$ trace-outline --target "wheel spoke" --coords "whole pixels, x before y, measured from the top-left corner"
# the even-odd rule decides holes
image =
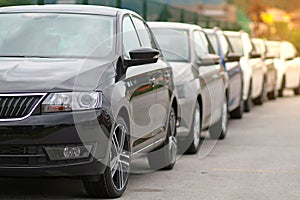
[[[124,184],[124,180],[123,173],[122,165],[120,163],[119,167],[119,171],[118,169],[119,175],[119,185],[120,183],[119,187],[121,187],[118,189],[122,189]]]
[[[123,150],[120,154],[120,159],[121,161],[123,157],[124,158],[128,160],[129,160],[130,156],[129,157],[129,152],[124,150],[124,152]]]
[[[130,163],[123,160],[120,160],[120,164],[122,165],[126,165],[124,166],[129,167],[130,164],[128,164]]]
[[[120,164],[118,163],[120,162],[117,162],[114,168],[111,168],[111,172],[112,178],[114,177],[118,169]]]
[[[110,165],[111,169],[114,169],[118,162],[118,158],[116,156],[115,158],[111,160]]]
[[[125,142],[126,132],[124,126],[122,126],[121,133],[121,137],[119,147],[119,153],[123,151],[124,146]]]
[[[114,131],[112,141],[114,145],[116,152],[118,152],[120,146],[119,145],[118,139],[116,134]]]

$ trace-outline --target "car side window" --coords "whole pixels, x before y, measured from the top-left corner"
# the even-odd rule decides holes
[[[130,58],[129,52],[132,50],[137,49],[141,47],[141,45],[137,32],[131,19],[129,16],[125,16],[123,20],[123,28],[122,33],[123,31],[123,45],[125,56],[125,58],[131,59]]]
[[[204,54],[208,54],[209,44],[207,40],[201,31],[194,31],[194,44],[196,55],[199,57],[203,56]]]
[[[219,33],[218,36],[219,34],[220,44],[221,42],[221,47],[222,55],[227,55],[229,52],[229,47],[228,42],[223,34]]]
[[[136,17],[134,17],[132,18],[137,31],[142,43],[143,48],[144,47],[153,48],[152,36],[150,30],[149,32],[148,28],[142,20]]]

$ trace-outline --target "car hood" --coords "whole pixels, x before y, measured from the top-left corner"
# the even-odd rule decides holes
[[[40,58],[0,58],[0,93],[29,92],[52,92],[61,91],[84,90],[93,90],[98,88],[109,79],[113,79],[115,72],[111,62],[95,59],[72,59]]]

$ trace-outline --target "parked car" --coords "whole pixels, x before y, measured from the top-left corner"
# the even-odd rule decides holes
[[[282,97],[284,89],[291,89],[294,91],[295,95],[299,95],[300,93],[300,59],[298,55],[297,51],[293,44],[289,42],[271,41],[266,41],[268,56],[270,57],[274,57],[274,63],[277,70],[277,78],[278,76],[277,82],[278,96]]]
[[[268,56],[268,53],[266,45],[266,41],[262,39],[257,38],[253,38],[252,41],[254,45],[255,49],[255,51],[261,54],[262,58],[265,63],[265,88],[265,93],[269,99],[273,100],[276,99],[277,95],[277,70],[275,67],[274,61],[274,57],[272,56]]]
[[[179,118],[180,123],[177,129],[178,142],[180,145],[181,149],[187,150],[187,153],[196,153],[199,146],[201,130],[209,128],[210,136],[215,139],[221,139],[225,138],[227,130],[227,100],[223,78],[223,74],[219,56],[211,54],[213,50],[203,30],[200,26],[179,23],[161,22],[148,22],[151,28],[167,61],[170,63],[173,69],[178,96],[178,101],[180,109]]]
[[[131,159],[150,152],[149,157],[150,166],[158,168],[172,169],[176,161],[177,144],[176,139],[177,102],[174,92],[172,69],[164,60],[149,28],[140,16],[133,12],[109,7],[65,5],[48,5],[44,6],[25,6],[0,8],[0,106],[0,144],[0,176],[18,177],[45,176],[60,176],[84,179],[84,186],[91,197],[107,197],[112,198],[121,196],[126,189],[131,165]],[[153,109],[157,104],[160,109]]]
[[[262,59],[260,54],[256,52],[250,37],[249,34],[243,31],[238,32],[230,31],[226,31],[225,33],[228,37],[229,40],[233,47],[234,51],[239,54],[243,55],[240,60],[240,62],[243,72],[243,89],[244,111],[249,112],[252,106],[252,102],[258,105],[263,104],[264,100],[264,90],[265,86],[264,73],[265,65]]]
[[[204,29],[207,34],[214,49],[214,51],[218,53],[221,59],[222,66],[226,72],[229,79],[229,83],[227,89],[226,87],[226,91],[228,98],[228,109],[230,113],[230,117],[236,119],[241,119],[243,115],[244,110],[243,109],[243,76],[241,67],[239,62],[242,55],[235,53],[227,37],[222,30],[218,28],[212,29]]]

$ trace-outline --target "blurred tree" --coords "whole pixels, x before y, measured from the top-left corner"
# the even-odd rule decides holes
[[[300,29],[294,29],[294,30],[290,32],[289,37],[290,35],[289,40],[289,41],[293,43],[296,47],[299,53],[300,51],[300,42],[299,44],[300,38]]]
[[[32,3],[31,0],[0,0],[0,7],[4,6],[8,6],[23,5],[28,5]]]
[[[248,14],[250,18],[254,24],[253,30],[257,37],[258,36],[262,36],[260,35],[261,33],[260,28],[263,23],[262,15],[266,10],[266,6],[263,1],[264,0],[252,0],[251,3],[251,5],[248,11]]]
[[[264,0],[264,4],[267,6],[274,7],[288,11],[292,11],[298,8],[300,8],[300,1],[298,0],[290,0],[286,1],[282,0]],[[235,4],[236,5],[240,8],[242,8],[245,12],[249,10],[250,5],[249,0],[227,0],[227,3]]]

